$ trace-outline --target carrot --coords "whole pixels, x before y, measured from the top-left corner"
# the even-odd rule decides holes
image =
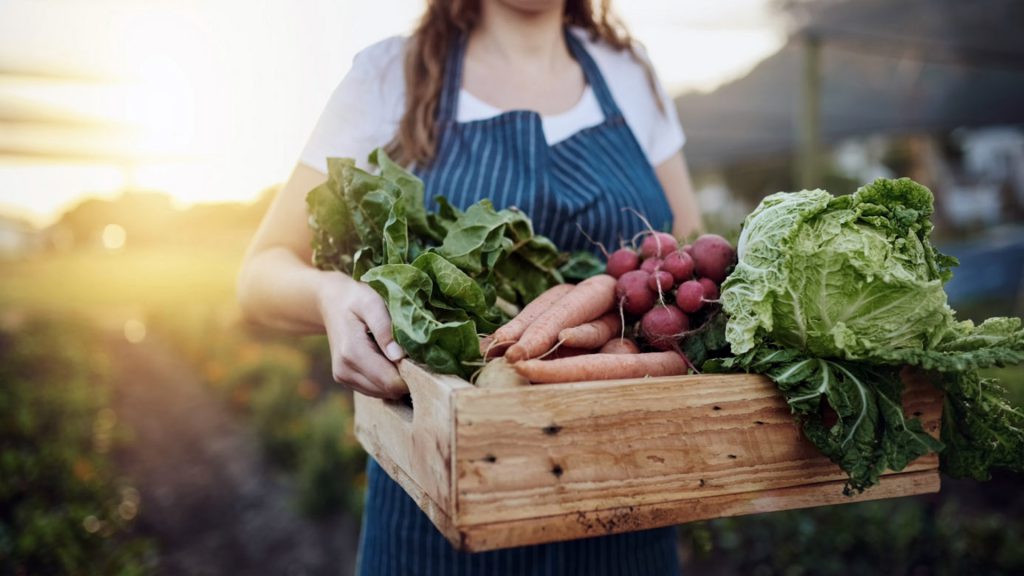
[[[481,354],[486,356],[489,348],[491,355],[498,355],[503,348],[517,341],[523,334],[529,325],[545,312],[558,300],[573,290],[576,286],[569,284],[559,284],[550,288],[536,297],[528,304],[513,318],[495,331],[492,335],[481,340],[480,346]]]
[[[639,348],[635,342],[627,338],[617,338],[610,340],[602,346],[598,352],[605,354],[637,354],[640,352]]]
[[[553,360],[527,360],[511,364],[516,371],[534,384],[539,384],[632,378],[678,375],[687,374],[688,366],[682,354],[672,351],[632,354],[591,354]]]
[[[596,320],[560,331],[558,338],[564,345],[578,348],[597,349],[613,338],[621,330],[620,315],[616,312],[609,312]]]
[[[508,349],[506,356],[511,363],[535,357],[547,351],[557,342],[560,331],[565,328],[579,325],[596,319],[612,309],[615,303],[615,293],[616,279],[606,274],[601,274],[584,280],[560,299],[526,329],[516,344]]]

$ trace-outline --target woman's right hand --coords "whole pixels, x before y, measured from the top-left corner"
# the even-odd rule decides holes
[[[318,295],[318,304],[330,346],[333,376],[335,381],[365,395],[381,398],[396,398],[407,394],[408,390],[395,365],[405,354],[393,337],[391,320],[383,299],[369,286],[339,272],[324,272]]]

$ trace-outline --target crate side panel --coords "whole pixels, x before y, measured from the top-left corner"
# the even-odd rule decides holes
[[[751,375],[710,375],[591,385],[536,386],[526,389],[469,391],[456,397],[456,434],[455,487],[460,525],[514,520],[784,488],[810,483],[842,481],[846,475],[805,440],[793,420],[788,407],[774,386],[763,377]],[[938,433],[940,401],[930,386],[914,385],[907,390],[908,411],[921,411],[926,428]],[[937,457],[927,456],[910,465],[905,471],[936,469]]]

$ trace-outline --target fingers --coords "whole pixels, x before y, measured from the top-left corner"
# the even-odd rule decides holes
[[[363,299],[360,306],[356,307],[353,311],[365,324],[369,329],[379,349],[393,362],[400,360],[405,354],[399,344],[394,341],[390,316],[384,303],[377,293],[367,288],[372,294]]]
[[[407,392],[407,388],[393,363],[381,355],[374,342],[366,332],[365,324],[353,314],[343,312],[329,322],[327,333],[331,351],[333,376],[335,381],[370,396],[384,398],[395,398]]]

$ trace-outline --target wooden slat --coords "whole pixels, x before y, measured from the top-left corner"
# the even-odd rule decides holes
[[[630,506],[784,488],[814,482],[841,481],[846,475],[803,439],[784,400],[768,379],[754,375],[708,375],[628,381],[536,386],[527,389],[461,390],[455,395],[457,504],[452,517],[459,526],[529,519]],[[937,435],[941,406],[934,388],[915,382],[906,393],[908,412],[921,411],[926,428]],[[935,455],[920,459],[905,470],[911,472],[937,468]]]
[[[406,359],[399,364],[400,373],[410,389],[413,405],[411,409],[399,402],[382,400],[355,393],[355,426],[356,436],[364,447],[394,479],[399,482],[421,507],[430,514],[453,509],[452,440],[453,431],[452,391],[472,386],[461,379],[431,374]],[[431,513],[431,505],[437,509]]]
[[[630,506],[577,514],[476,525],[462,528],[461,533],[448,537],[452,544],[464,550],[476,552],[516,546],[521,546],[646,529],[708,519],[827,505],[834,505],[937,492],[941,488],[938,470],[920,472],[895,474],[884,477],[880,484],[858,495],[848,497],[842,494],[843,481],[837,481],[748,493],[722,495],[706,498],[678,500],[654,504]]]

